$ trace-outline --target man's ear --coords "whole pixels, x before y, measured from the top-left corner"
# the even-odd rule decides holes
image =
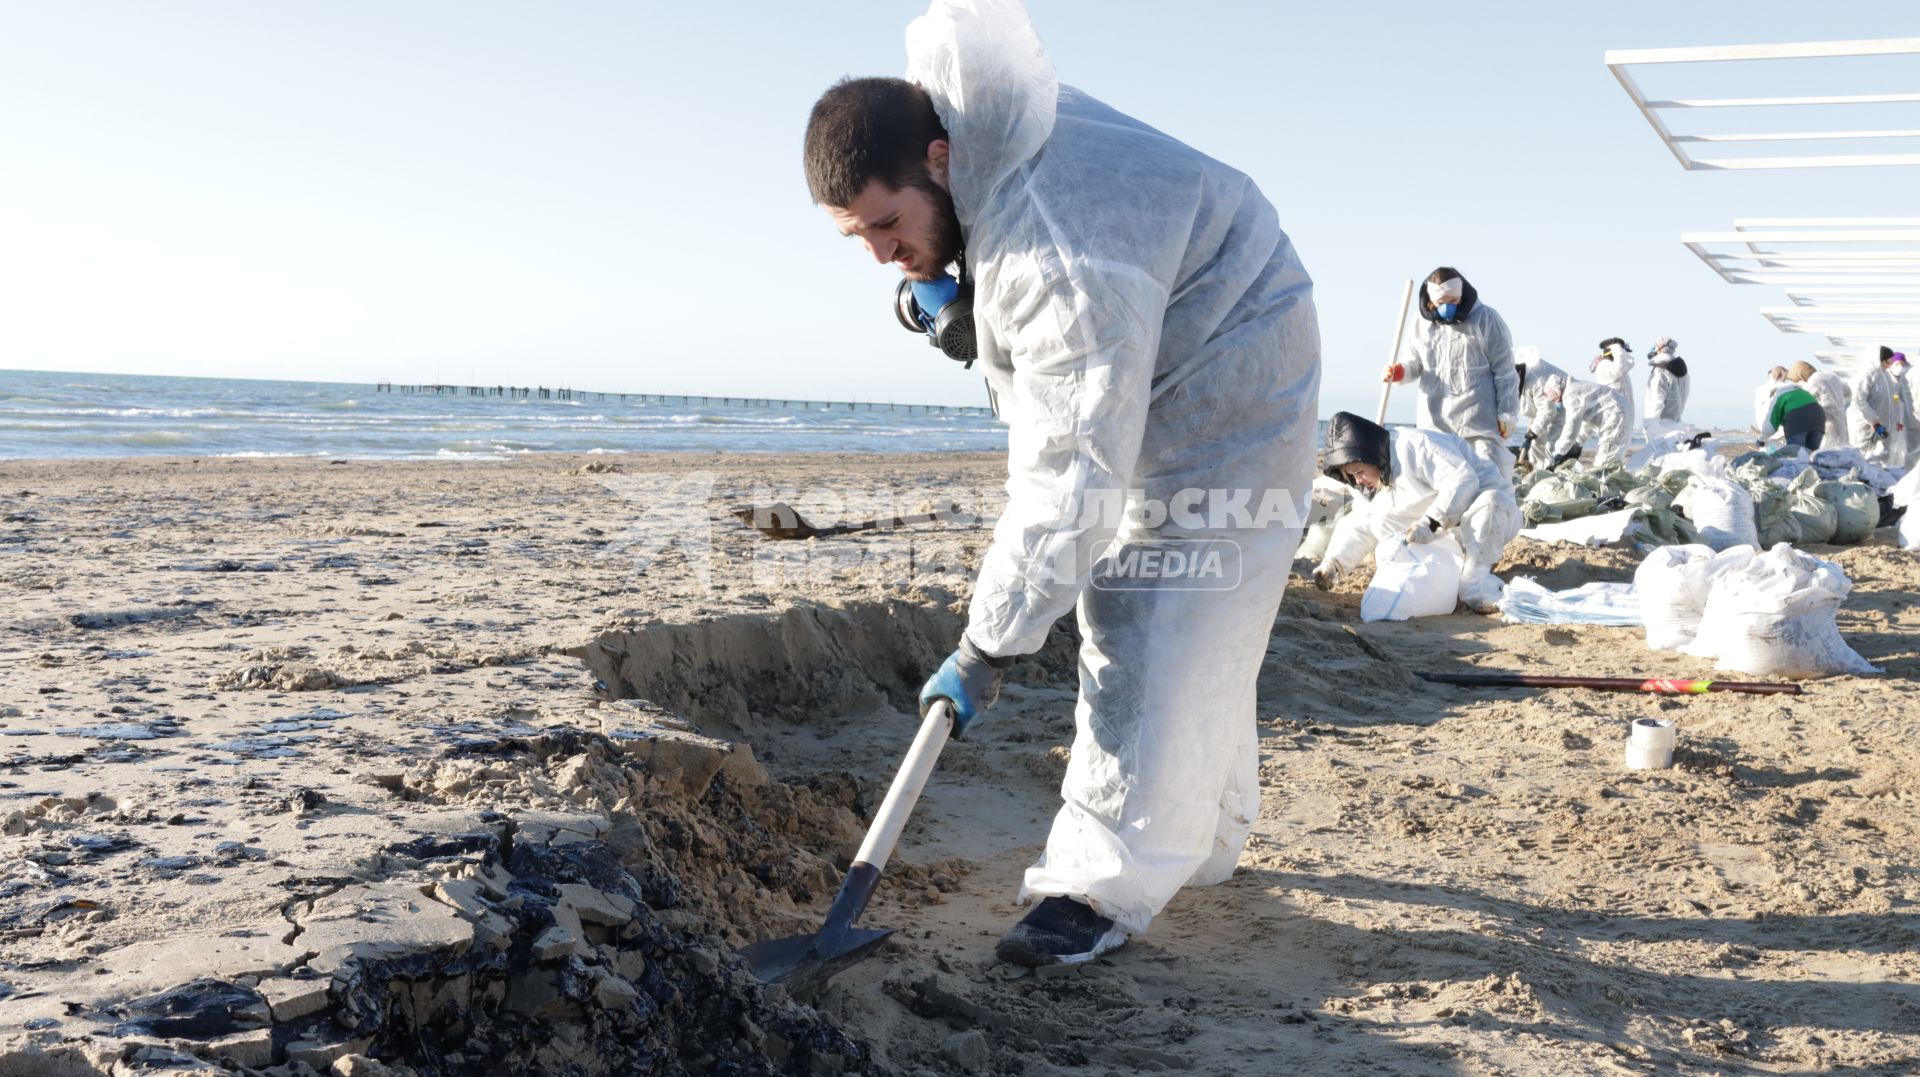
[[[949,162],[950,146],[947,140],[937,139],[928,144],[926,159],[927,174],[944,190],[949,187]]]

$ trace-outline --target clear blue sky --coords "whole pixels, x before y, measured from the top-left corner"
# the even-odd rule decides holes
[[[919,3],[752,4],[292,3],[0,0],[0,367],[352,380],[544,382],[608,389],[979,403],[980,382],[897,328],[888,309],[895,271],[872,264],[808,202],[798,157],[810,103],[837,76],[903,71],[903,31]],[[1913,2],[1501,4],[1126,3],[1030,0],[1061,78],[1253,175],[1269,195],[1315,279],[1326,350],[1322,411],[1371,409],[1402,279],[1455,263],[1508,319],[1516,338],[1581,371],[1599,338],[1621,334],[1642,353],[1659,334],[1678,338],[1695,371],[1698,418],[1740,419],[1759,370],[1803,356],[1816,340],[1778,334],[1755,313],[1779,291],[1723,284],[1676,242],[1680,231],[1727,228],[1735,216],[1920,215],[1920,168],[1683,173],[1602,65],[1605,49],[1905,36],[1917,33]],[[1920,90],[1920,69],[1912,62],[1773,66],[1766,75],[1696,68],[1670,92],[1796,92],[1816,73],[1827,91]]]

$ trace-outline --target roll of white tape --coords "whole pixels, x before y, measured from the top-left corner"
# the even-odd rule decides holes
[[[1677,734],[1675,723],[1667,719],[1639,718],[1634,721],[1625,754],[1626,766],[1630,769],[1665,769],[1672,766]]]

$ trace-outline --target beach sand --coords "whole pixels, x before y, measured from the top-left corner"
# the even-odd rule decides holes
[[[886,946],[808,1001],[751,983],[732,948],[815,927],[915,727],[913,692],[955,641],[1003,473],[997,456],[535,456],[494,463],[185,460],[0,462],[0,1074],[184,1073],[206,1064],[279,1073],[1139,1073],[1275,1074],[1910,1073],[1920,1068],[1920,737],[1920,567],[1888,542],[1826,551],[1855,581],[1840,630],[1885,675],[1810,681],[1804,695],[1664,698],[1570,690],[1463,690],[1421,682],[1414,670],[1710,677],[1710,662],[1646,650],[1637,629],[1506,625],[1472,614],[1360,626],[1358,580],[1326,595],[1296,581],[1275,626],[1260,690],[1263,809],[1234,879],[1181,894],[1143,937],[1109,958],[1056,974],[1017,973],[991,958],[1058,801],[1075,700],[1070,626],[1015,670],[991,718],[945,752],[864,921],[898,930]],[[725,516],[729,506],[768,499],[852,517],[960,505],[975,518],[882,533],[775,545]],[[1516,542],[1502,568],[1557,586],[1631,578],[1634,555]],[[1632,773],[1621,765],[1628,722],[1646,714],[1679,722],[1677,767]]]

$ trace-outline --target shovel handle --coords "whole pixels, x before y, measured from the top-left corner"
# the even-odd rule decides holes
[[[932,705],[880,806],[855,859],[856,863],[871,864],[876,871],[883,869],[951,733],[952,722],[951,705],[944,699]]]
[[[839,953],[844,938],[861,915],[944,746],[951,734],[951,705],[943,700],[933,703],[889,789],[809,951],[820,959]]]
[[[1397,363],[1412,301],[1415,283],[1410,279],[1405,282],[1395,333],[1390,350],[1389,366]],[[1383,382],[1376,414],[1376,423],[1384,426],[1388,401],[1393,382]]]

